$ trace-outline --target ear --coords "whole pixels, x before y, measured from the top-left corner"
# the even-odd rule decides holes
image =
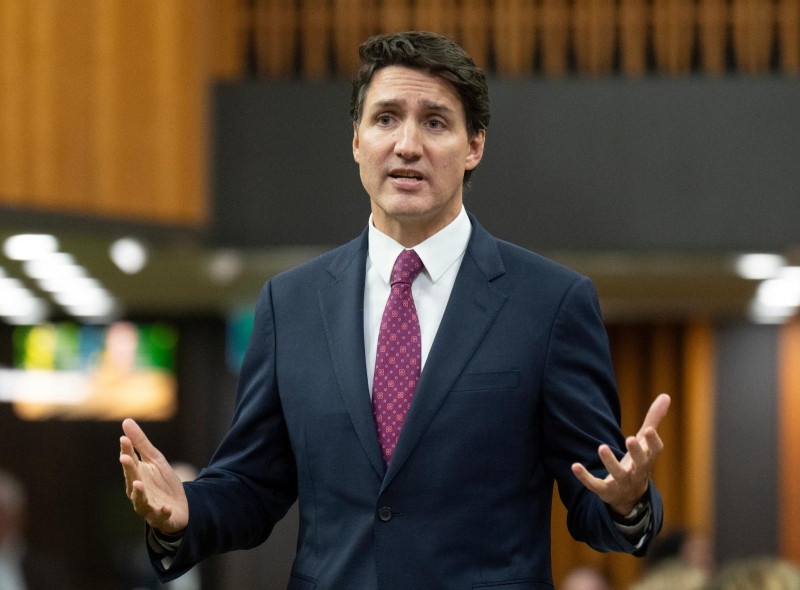
[[[485,142],[486,134],[485,129],[480,129],[469,141],[469,150],[466,158],[465,167],[466,170],[472,170],[478,165],[482,158]]]
[[[353,121],[353,141],[352,145],[353,151],[353,156],[356,163],[359,163],[359,146],[358,127],[357,122]]]

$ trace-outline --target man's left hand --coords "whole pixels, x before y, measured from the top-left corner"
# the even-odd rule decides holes
[[[664,445],[657,432],[657,427],[668,411],[671,399],[668,394],[660,394],[650,407],[642,425],[636,436],[630,436],[625,441],[627,452],[619,462],[609,446],[604,444],[599,447],[598,454],[609,474],[602,480],[592,475],[581,463],[574,463],[571,468],[575,476],[590,490],[595,493],[616,513],[623,516],[629,513],[648,490],[650,472],[657,456],[662,450]]]

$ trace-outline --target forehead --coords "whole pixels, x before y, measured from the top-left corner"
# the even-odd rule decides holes
[[[364,110],[379,106],[383,103],[391,102],[410,107],[434,103],[448,108],[463,115],[463,108],[459,94],[453,85],[446,80],[427,71],[403,66],[387,66],[375,72],[367,90],[364,102]]]

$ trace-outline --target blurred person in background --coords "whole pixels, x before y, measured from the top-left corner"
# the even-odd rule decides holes
[[[0,590],[23,590],[27,588],[26,579],[23,563],[25,548],[23,537],[26,503],[24,491],[19,481],[9,473],[0,470]]]
[[[648,570],[642,578],[630,586],[629,590],[705,590],[710,574],[705,570],[687,565],[679,560],[672,559],[660,562],[658,566]]]
[[[27,498],[25,490],[18,478],[6,471],[0,469],[0,590],[69,590],[72,586],[63,561],[57,557],[38,550],[26,541],[24,533],[27,509]]]
[[[598,550],[643,554],[662,525],[662,501],[649,475],[663,444],[656,429],[669,408],[669,395],[655,399],[639,432],[626,438],[620,431],[620,410],[606,334],[594,288],[586,277],[490,235],[462,206],[463,187],[482,158],[489,117],[487,76],[454,42],[433,33],[405,32],[371,38],[359,48],[363,65],[353,84],[351,107],[353,126],[352,153],[373,212],[360,238],[272,279],[265,285],[257,307],[253,333],[241,373],[234,422],[209,465],[194,482],[184,484],[134,421],[124,420],[119,455],[133,509],[148,522],[147,544],[162,581],[173,579],[212,554],[260,545],[299,495],[300,530],[289,588],[296,590],[464,588],[532,590],[551,587],[550,512],[554,479],[567,512],[570,534]]]
[[[714,561],[711,543],[707,536],[701,533],[687,529],[676,528],[669,531],[664,531],[653,543],[646,554],[645,563],[645,570],[653,569],[666,561],[675,561],[692,568],[696,568],[710,573],[714,568]]]
[[[722,567],[708,586],[706,590],[800,590],[800,569],[794,564],[774,558],[767,557],[740,560]]]
[[[585,566],[573,569],[566,575],[560,586],[560,590],[611,590],[607,580],[596,568]]]

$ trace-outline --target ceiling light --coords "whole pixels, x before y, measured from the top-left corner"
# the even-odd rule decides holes
[[[795,282],[800,286],[800,266],[787,266],[782,268],[781,268],[778,276],[779,278]]]
[[[20,299],[16,301],[10,307],[3,304],[0,308],[1,314],[8,323],[19,325],[31,325],[43,323],[47,318],[49,313],[49,309],[46,303],[38,298],[31,296],[30,298]]]
[[[49,310],[44,302],[36,297],[18,279],[10,278],[0,278],[0,316],[4,317],[7,322],[17,324],[35,324],[44,320]]]
[[[105,321],[112,319],[118,312],[118,307],[116,301],[112,298],[97,297],[66,308],[70,314],[81,318]]]
[[[74,259],[70,254],[58,252],[49,253],[38,258],[29,260],[23,263],[23,272],[31,278],[39,280],[61,277],[69,273],[68,268],[77,266]]]
[[[119,239],[112,243],[109,249],[109,256],[116,266],[126,274],[135,274],[141,271],[146,265],[148,261],[148,254],[144,245],[138,239],[128,237]]]
[[[781,307],[792,308],[800,306],[800,283],[789,279],[771,279],[762,282],[759,286],[757,292],[757,301],[765,306],[772,307]]]
[[[21,261],[34,259],[57,251],[58,247],[58,241],[54,236],[45,234],[19,234],[6,239],[3,246],[3,251],[8,258]]]
[[[753,322],[761,324],[780,324],[784,323],[795,314],[796,308],[784,306],[772,306],[766,305],[755,299],[751,304],[749,310],[749,317]]]
[[[774,278],[786,263],[786,259],[782,256],[776,254],[758,253],[752,253],[740,256],[736,262],[736,268],[737,272],[741,278],[759,280]]]
[[[210,257],[207,267],[208,273],[212,281],[218,284],[225,285],[230,283],[240,275],[243,267],[243,263],[241,255],[234,250],[222,250],[215,253]]]
[[[46,292],[53,293],[74,289],[76,281],[90,280],[97,281],[88,277],[87,272],[81,265],[71,265],[69,266],[63,266],[55,269],[51,276],[37,280],[39,287]]]
[[[53,293],[53,298],[60,306],[65,307],[92,306],[99,302],[113,301],[113,297],[94,279],[76,279],[72,288],[66,289]]]

